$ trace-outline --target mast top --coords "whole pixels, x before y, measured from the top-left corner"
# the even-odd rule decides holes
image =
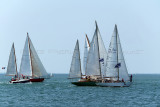
[[[117,25],[118,24],[115,24],[115,28],[116,34],[118,32]]]
[[[98,29],[98,25],[96,19],[95,21],[96,27],[96,31]]]
[[[79,41],[78,38],[76,44],[80,42]]]
[[[14,46],[14,41],[12,44],[13,48]]]

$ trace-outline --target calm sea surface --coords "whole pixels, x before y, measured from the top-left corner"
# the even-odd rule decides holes
[[[10,77],[5,77],[4,75],[0,75],[0,107],[22,107],[26,106],[33,107],[47,107],[51,106],[58,107],[89,107],[93,106],[94,107],[98,106],[103,107],[126,107],[124,106],[131,107],[135,107],[140,106],[151,107],[160,106],[160,75],[133,75],[133,81],[134,81],[131,87],[123,87],[119,88],[109,87],[80,87],[70,84],[70,80],[67,79],[68,75],[64,74],[55,74],[53,78],[47,79],[44,82],[40,83],[36,83],[14,84],[9,84]]]

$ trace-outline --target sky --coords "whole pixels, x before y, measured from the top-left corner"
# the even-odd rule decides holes
[[[94,33],[95,27],[95,20],[97,21],[100,31],[102,37],[107,50],[109,45],[115,24],[117,24],[122,47],[127,67],[130,74],[160,74],[160,47],[159,49],[160,43],[160,1],[158,0],[0,0],[0,67],[0,73],[5,73],[6,69],[2,71],[1,67],[7,67],[10,52],[13,41],[15,46],[18,68],[19,69],[23,50],[26,37],[28,32],[33,44],[36,49],[39,56],[45,68],[48,73],[69,73],[73,51],[78,38],[80,45],[81,60],[83,60],[85,34],[87,34],[91,42]]]

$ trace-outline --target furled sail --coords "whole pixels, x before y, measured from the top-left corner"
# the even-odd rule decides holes
[[[88,54],[86,67],[85,74],[88,76],[101,76],[100,66],[99,59],[100,58],[99,53],[99,46],[97,33],[97,29],[96,29],[92,40],[90,46],[89,53]]]
[[[31,64],[30,55],[29,42],[29,37],[27,32],[27,37],[25,42],[25,46],[24,47],[21,61],[20,70],[19,74],[21,75],[28,76],[32,76],[32,71]]]
[[[79,44],[78,39],[76,43],[76,44],[72,58],[71,66],[70,69],[69,78],[81,78],[82,75],[81,70],[81,66],[80,55]]]
[[[9,76],[13,76],[17,75],[17,67],[16,60],[15,51],[14,44],[13,42],[12,46],[9,58],[7,69],[6,75]]]
[[[86,35],[84,48],[84,52],[83,63],[83,71],[85,75],[86,66],[87,62],[87,58],[90,46],[90,42],[87,35]]]
[[[96,21],[96,26],[98,38],[99,48],[100,59],[101,71],[102,77],[105,77],[106,71],[106,64],[107,56],[107,52],[103,41],[98,27],[97,23]]]
[[[36,51],[34,47],[30,38],[28,36],[29,40],[30,51],[31,57],[31,59],[32,63],[31,61],[32,67],[32,76],[35,77],[47,77],[48,75],[48,74],[45,69]]]
[[[118,76],[120,81],[122,78],[126,81],[129,80],[129,77],[125,62],[121,46],[118,32],[116,24],[112,35],[112,36],[108,51],[107,60],[107,64],[106,69],[107,67],[106,73],[106,77],[111,77],[118,78]]]

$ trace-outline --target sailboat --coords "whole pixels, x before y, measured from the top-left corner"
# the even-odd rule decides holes
[[[30,82],[40,82],[44,81],[44,77],[47,76],[48,76],[48,74],[45,69],[35,49],[30,38],[29,39],[29,35],[27,32],[27,36],[24,48],[22,57],[21,61],[20,70],[19,74],[23,77],[25,77],[30,78]]]
[[[97,23],[96,24],[96,29],[91,43],[90,44],[89,52],[88,52],[86,65],[85,72],[85,78],[82,78],[82,75],[81,78],[78,82],[74,82],[75,85],[80,86],[96,86],[96,82],[100,80],[102,77],[102,73],[101,73],[105,68],[106,53],[104,45],[101,37],[99,31]]]
[[[115,26],[111,40],[110,45],[108,51],[107,59],[106,72],[106,76],[102,78],[104,79],[101,81],[103,82],[95,83],[99,86],[105,86],[122,87],[126,87],[131,85],[132,81],[132,77],[129,76],[125,62],[123,54],[121,45],[118,32],[117,25],[115,25]]]
[[[14,44],[13,42],[12,46],[9,58],[8,63],[6,75],[7,76],[14,76],[14,78],[12,77],[11,81],[9,82],[12,83],[25,83],[31,81],[28,79],[20,79],[18,75],[17,67],[16,58]]]

